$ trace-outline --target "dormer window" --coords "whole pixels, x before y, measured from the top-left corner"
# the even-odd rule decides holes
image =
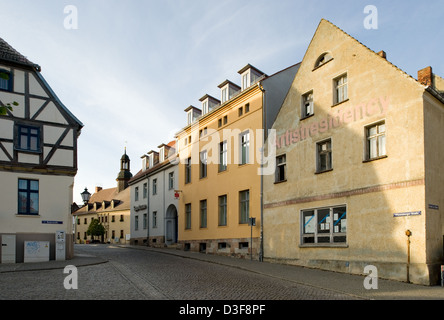
[[[240,91],[241,88],[239,86],[228,80],[226,80],[218,86],[221,90],[221,103],[224,103],[229,100]]]
[[[164,147],[161,147],[159,151],[160,162],[163,162],[165,159],[165,151]]]
[[[316,60],[316,62],[314,68],[317,68],[332,60],[333,59],[332,55],[328,52],[324,53]]]
[[[198,100],[202,102],[202,115],[204,115],[210,112],[214,109],[219,105],[220,105],[221,101],[207,94]]]
[[[201,116],[202,112],[201,110],[193,106],[189,106],[188,108],[183,111],[187,112],[187,125],[191,125],[195,120]]]
[[[266,76],[263,72],[253,66],[249,64],[237,72],[241,75],[242,91],[248,88],[259,80],[261,77]]]

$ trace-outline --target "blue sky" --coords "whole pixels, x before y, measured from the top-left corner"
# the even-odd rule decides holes
[[[126,145],[131,161],[131,170],[134,175],[141,169],[141,156],[161,144],[169,142],[177,131],[186,125],[185,109],[190,105],[200,107],[199,98],[206,94],[219,97],[218,85],[226,79],[240,84],[238,70],[249,63],[266,73],[271,74],[301,61],[321,19],[327,19],[374,51],[386,50],[388,60],[415,78],[419,69],[432,65],[434,73],[444,77],[442,15],[444,4],[442,0],[419,1],[403,0],[384,1],[350,0],[341,1],[321,0],[304,1],[294,0],[95,0],[13,0],[0,0],[1,37],[29,59],[42,67],[42,74],[62,101],[85,125],[79,138],[78,173],[75,179],[74,201],[81,202],[79,193],[86,187],[92,192],[97,185],[107,188],[115,187],[120,158]],[[378,29],[367,30],[364,26],[364,7],[374,5],[378,10]],[[78,29],[66,29],[64,23],[68,15],[63,9],[70,4],[77,8]]]

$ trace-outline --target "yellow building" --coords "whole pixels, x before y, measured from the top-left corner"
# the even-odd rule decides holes
[[[294,65],[271,76],[266,75],[251,65],[247,65],[238,72],[243,84],[239,86],[228,80],[220,84],[221,101],[207,94],[201,98],[202,109],[191,106],[185,110],[187,114],[187,125],[176,135],[180,162],[179,167],[178,242],[184,250],[189,250],[227,255],[245,256],[252,253],[256,258],[260,252],[261,226],[261,176],[260,171],[261,149],[263,145],[263,129],[270,126],[279,109],[297,70],[298,65]],[[249,226],[253,220],[249,218],[255,218],[254,226]]]
[[[441,168],[444,160],[444,113],[443,80],[432,73],[431,67],[420,70],[416,80],[389,62],[384,51],[374,52],[326,20],[322,20],[309,45],[297,74],[273,126],[276,131],[276,175],[264,177],[264,255],[266,260],[364,275],[367,266],[375,266],[378,277],[424,284],[435,284],[439,278],[439,266],[443,264],[444,198],[443,194],[444,174]]]
[[[84,206],[73,212],[74,223],[75,243],[89,243],[95,240],[101,242],[130,244],[130,188],[128,188],[128,182],[132,176],[130,172],[130,160],[125,151],[120,161],[120,171],[117,178],[117,187],[113,188],[103,189],[100,187],[96,187],[95,192]],[[93,219],[98,219],[105,229],[105,234],[100,238],[94,238],[86,233]]]

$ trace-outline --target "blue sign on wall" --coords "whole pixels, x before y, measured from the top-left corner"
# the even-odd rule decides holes
[[[63,224],[63,221],[56,221],[42,220],[42,224]]]

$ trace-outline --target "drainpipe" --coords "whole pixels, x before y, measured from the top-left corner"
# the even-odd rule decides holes
[[[263,262],[264,255],[263,238],[263,164],[264,146],[267,132],[266,125],[266,115],[265,108],[266,110],[265,90],[262,86],[260,80],[258,83],[258,88],[263,92],[262,99],[262,127],[264,131],[262,138],[261,155],[261,162],[260,166],[261,170],[260,195],[260,239],[259,260],[261,262]]]
[[[150,178],[148,175],[147,190],[147,245],[149,248],[149,230],[150,222],[149,224],[150,218],[150,214],[149,216],[150,209],[150,205],[149,207],[150,201]]]

